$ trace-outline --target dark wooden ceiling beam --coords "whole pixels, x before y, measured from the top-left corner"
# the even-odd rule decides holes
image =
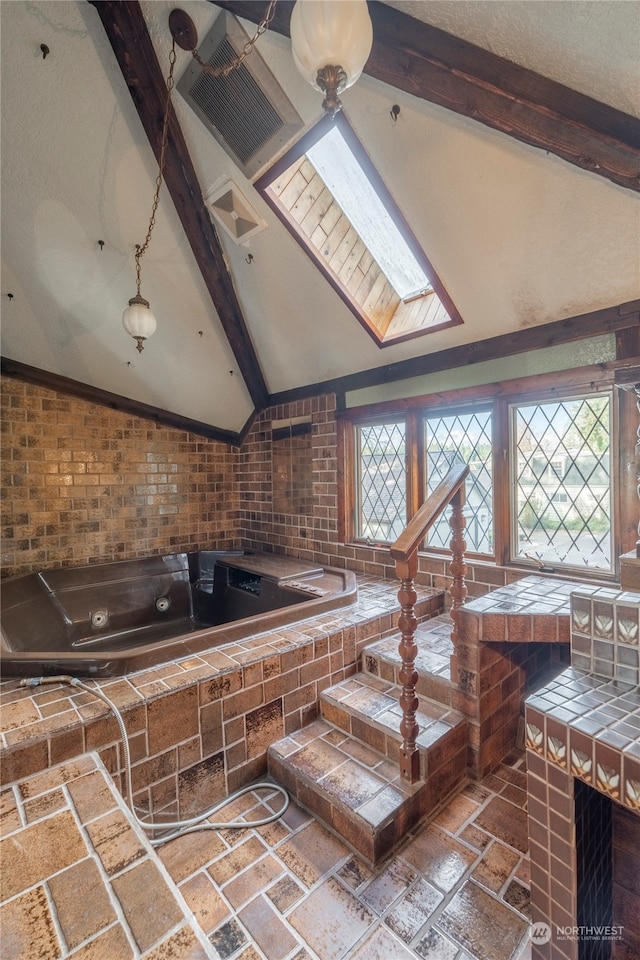
[[[347,392],[467,366],[481,362],[516,356],[523,353],[608,334],[618,334],[622,331],[629,331],[626,356],[640,355],[640,299],[615,306],[474,342],[321,382],[272,394],[269,398],[269,406],[291,402],[326,393],[343,394]]]
[[[175,113],[171,107],[164,179],[202,275],[255,407],[260,410],[265,406],[268,391],[217,235],[205,208],[199,183]],[[139,4],[136,0],[88,0],[94,5],[106,32],[155,155],[159,159],[162,127],[166,97],[166,81],[157,59]]]
[[[145,419],[153,422],[198,435],[230,445],[240,446],[243,438],[242,434],[215,427],[149,404],[119,395],[98,387],[16,361],[5,357],[0,357],[0,373],[4,376],[15,378],[34,385],[75,397],[93,404],[99,404],[113,410]]]
[[[343,395],[347,392],[409,378],[461,367],[487,360],[505,358],[524,352],[609,333],[624,338],[624,352],[617,355],[617,361],[632,361],[640,355],[640,300],[635,300],[613,307],[500,336],[350,375],[269,395],[267,406],[274,406],[328,393]],[[68,378],[3,357],[0,361],[0,373],[121,411],[235,446],[241,446],[248,435],[257,412],[253,411],[240,433],[226,431]],[[638,383],[638,366],[632,362],[617,371],[616,382],[622,384]]]
[[[628,189],[640,191],[640,120],[432,26],[421,22],[376,0],[369,0],[374,36],[373,48],[364,72],[396,88],[482,123]],[[254,23],[262,18],[266,5],[252,0],[210,0],[225,9]],[[270,29],[287,36],[293,0],[279,0]]]

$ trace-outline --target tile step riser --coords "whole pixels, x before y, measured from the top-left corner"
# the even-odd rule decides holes
[[[320,705],[322,718],[333,726],[351,736],[394,762],[399,762],[399,752],[402,739],[399,731],[392,731],[378,723],[372,718],[364,714],[348,711],[335,702],[321,696]],[[444,751],[458,749],[467,744],[466,722],[444,732],[433,742],[426,746],[418,744],[420,759],[420,778],[425,781],[432,771],[440,766],[440,756]],[[418,714],[417,721],[424,736],[425,719]]]
[[[400,728],[402,716],[398,701],[401,693],[401,687],[379,679],[365,673],[360,673],[321,692],[319,700],[321,718],[397,763],[402,738]],[[425,780],[438,765],[441,751],[449,749],[454,750],[460,745],[467,742],[468,724],[464,717],[441,702],[423,696],[419,698],[416,719],[419,728],[418,745],[420,756],[420,777]]]
[[[390,814],[380,826],[374,826],[343,805],[332,802],[333,798],[322,789],[321,785],[295,770],[282,759],[275,759],[269,756],[269,774],[277,782],[282,784],[299,805],[306,809],[319,819],[373,866],[386,856],[403,840],[406,835],[436,804],[433,787],[428,784],[422,784],[421,789]]]
[[[441,751],[447,758],[431,776],[412,786],[405,785],[401,788],[405,796],[374,825],[323,787],[322,777],[314,779],[296,765],[296,753],[289,756],[279,755],[279,744],[273,744],[268,753],[269,775],[285,787],[298,802],[337,834],[372,865],[378,863],[402,843],[408,832],[412,829],[441,802],[443,798],[458,786],[464,778],[466,766],[466,736],[457,745],[457,754],[451,754],[451,748]],[[309,734],[318,723],[321,731],[330,728],[342,733],[343,729],[320,719],[305,729]],[[383,764],[385,755],[376,750]],[[397,763],[397,750],[392,760]],[[356,736],[349,738],[362,743]]]
[[[447,706],[451,705],[453,685],[450,679],[435,676],[422,670],[416,665],[418,676],[416,687],[417,694],[436,701]],[[401,668],[385,659],[378,654],[365,648],[362,655],[362,671],[372,676],[377,677],[397,685],[402,685],[399,676]]]
[[[374,863],[391,852],[414,826],[460,783],[466,774],[468,745],[468,724],[465,718],[450,707],[424,697],[420,698],[416,717],[419,727],[420,782],[410,785],[400,778],[401,716],[398,701],[400,688],[383,679],[361,672],[323,691],[320,696],[321,717],[306,727],[271,745],[268,752],[270,774],[285,786],[299,802],[338,834],[369,862]]]

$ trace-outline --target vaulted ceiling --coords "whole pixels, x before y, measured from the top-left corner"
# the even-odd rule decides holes
[[[142,290],[158,318],[158,329],[140,355],[120,324],[122,311],[135,292],[134,245],[144,241],[151,209],[171,38],[167,21],[175,3],[48,0],[2,4],[2,349],[4,370],[233,441],[265,404],[326,386],[372,384],[637,324],[637,308],[617,309],[640,296],[640,8],[636,1],[452,0],[370,3],[375,43],[363,77],[342,97],[346,114],[463,318],[463,324],[380,349],[179,94],[173,95],[165,181],[152,242],[142,261]],[[293,3],[278,0],[274,22],[256,47],[309,129],[321,116],[320,96],[302,80],[292,61],[287,28]],[[236,244],[210,217],[203,198],[211,187],[230,175],[268,226],[245,246]],[[250,34],[267,6],[261,2],[187,0],[183,5],[203,39],[223,7],[237,15]],[[181,77],[192,57],[179,49],[175,77]]]

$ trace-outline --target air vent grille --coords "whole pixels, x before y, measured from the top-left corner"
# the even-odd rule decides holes
[[[244,243],[267,227],[266,223],[258,214],[233,181],[226,179],[213,186],[206,194],[205,201],[212,214],[237,244]]]
[[[192,99],[197,103],[212,125],[216,127],[240,160],[245,163],[273,136],[283,127],[283,121],[244,64],[226,76],[214,77],[203,71],[191,90]],[[226,36],[209,59],[208,63],[215,67],[229,63],[236,53]]]
[[[178,90],[221,145],[247,176],[251,177],[281,152],[303,126],[302,121],[255,47],[244,62],[226,76],[213,77],[194,61],[177,84]],[[226,66],[242,51],[249,38],[233,15],[222,11],[200,46],[199,53],[203,61],[214,67]]]

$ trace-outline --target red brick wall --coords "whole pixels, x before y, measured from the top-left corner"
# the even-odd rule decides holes
[[[2,571],[5,576],[51,567],[211,547],[224,548],[237,547],[238,525],[237,449],[213,441],[12,379],[2,378]]]

